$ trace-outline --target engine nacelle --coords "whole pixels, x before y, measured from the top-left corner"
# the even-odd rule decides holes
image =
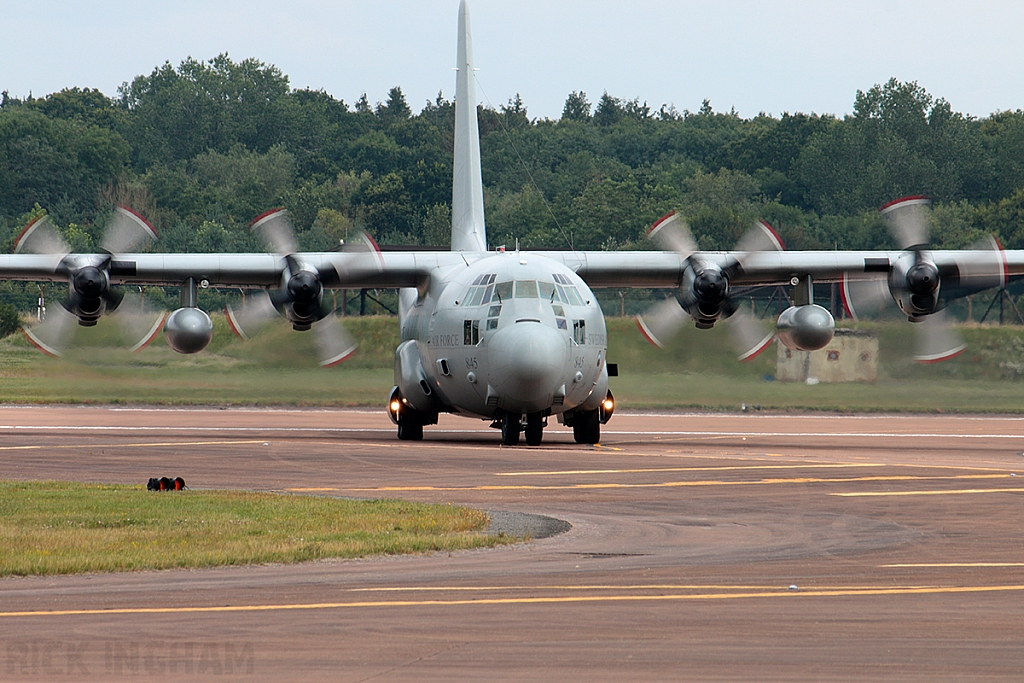
[[[212,339],[213,333],[213,325],[209,316],[203,311],[197,308],[179,308],[170,314],[165,323],[163,331],[168,344],[174,351],[184,354],[196,353],[206,348]]]
[[[311,325],[322,318],[322,297],[323,289],[318,274],[307,270],[299,270],[290,277],[286,286],[287,298],[285,302],[285,315],[293,325],[294,329],[300,331],[310,330]]]
[[[793,350],[808,351],[818,350],[826,346],[833,339],[835,328],[835,322],[831,313],[823,307],[813,304],[798,306],[792,306],[783,311],[777,322],[777,338],[788,348]]]
[[[728,278],[719,266],[712,263],[691,262],[684,271],[679,300],[684,309],[690,314],[698,329],[710,329],[720,317],[730,315],[733,311],[728,297],[729,285]]]
[[[889,288],[896,303],[911,322],[919,322],[942,307],[939,297],[940,283],[940,273],[935,263],[925,254],[904,251],[894,262],[889,277]]]
[[[114,311],[120,303],[124,295],[122,290],[110,286],[109,274],[107,270],[93,265],[86,265],[75,269],[69,281],[68,297],[63,304],[66,310],[77,317],[80,325],[88,327],[95,326],[98,320],[104,313]]]
[[[402,403],[423,414],[435,414],[442,409],[442,403],[438,397],[434,387],[427,375],[422,364],[417,340],[409,340],[399,345],[396,350],[395,375],[395,384],[400,394]]]

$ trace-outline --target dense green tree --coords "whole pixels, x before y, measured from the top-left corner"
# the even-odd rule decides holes
[[[574,91],[567,96],[561,118],[568,121],[589,122],[591,119],[591,105],[583,91]]]
[[[123,112],[115,107],[115,102],[96,89],[81,89],[76,87],[59,91],[44,98],[33,100],[30,105],[50,118],[57,119],[72,120],[120,132],[124,122]]]
[[[508,104],[500,106],[500,110],[502,117],[501,121],[503,128],[507,131],[528,126],[530,121],[528,115],[527,108],[518,92],[514,97],[509,99]]]
[[[396,243],[409,242],[415,227],[415,216],[403,178],[399,173],[391,172],[362,186],[359,193],[354,197],[355,211],[365,229],[381,243]]]
[[[845,117],[797,113],[743,119],[734,112],[716,112],[706,99],[695,113],[604,93],[594,107],[582,91],[568,94],[560,119],[532,119],[519,94],[497,108],[478,107],[486,207],[491,244],[537,248],[638,248],[648,224],[670,209],[683,211],[704,248],[730,248],[758,216],[772,222],[791,248],[888,248],[893,245],[876,209],[883,202],[909,193],[933,196],[933,241],[941,247],[965,246],[986,232],[997,232],[1008,247],[1024,247],[1024,112],[1018,110],[976,119],[960,114],[916,84],[892,80],[857,93],[852,114]],[[211,60],[166,64],[123,85],[114,100],[95,90],[72,88],[41,98],[0,98],[0,240],[9,244],[36,206],[44,207],[75,248],[95,248],[111,204],[126,203],[148,215],[164,236],[159,249],[236,250],[264,249],[247,228],[250,219],[276,205],[288,207],[302,248],[327,250],[363,227],[384,243],[445,245],[449,241],[454,105],[440,93],[414,114],[399,86],[389,90],[375,107],[366,93],[351,106],[321,90],[292,90],[281,70],[251,58],[237,63],[223,54]]]
[[[276,68],[250,58],[236,64],[225,53],[204,63],[189,57],[176,69],[168,62],[147,76],[140,76],[120,87],[119,105],[130,112],[128,128],[136,147],[134,161],[138,170],[145,170],[155,162],[169,163],[189,159],[208,150],[226,152],[237,143],[260,153],[290,138],[295,102],[289,96],[288,79]]]
[[[411,117],[412,112],[400,87],[395,86],[389,90],[387,101],[383,104],[379,103],[376,107],[375,112],[377,116],[382,122],[389,123],[406,120]]]
[[[799,181],[806,189],[806,200],[809,206],[824,212],[849,213],[879,205],[893,198],[911,194],[927,194],[940,201],[951,201],[963,198],[984,188],[986,175],[975,124],[959,114],[954,114],[945,100],[935,100],[915,82],[905,83],[892,79],[885,84],[857,94],[853,115],[842,122],[833,122],[823,131],[815,134],[802,151],[797,170]]]
[[[998,112],[978,122],[978,127],[982,145],[991,164],[991,178],[990,185],[983,193],[984,197],[993,200],[1009,197],[1024,186],[1024,111],[1019,109],[1014,111]]]
[[[116,181],[125,171],[130,152],[129,144],[116,132],[76,120],[52,119],[33,108],[23,106],[0,109],[0,213],[11,216],[25,212],[36,204],[52,208],[62,205],[65,220],[77,220],[97,209],[100,189]]]
[[[20,328],[20,318],[16,306],[10,303],[0,303],[0,338],[6,337],[17,332]]]
[[[613,126],[621,121],[625,116],[625,111],[622,105],[622,100],[611,96],[605,90],[597,105],[593,117],[593,122],[599,126],[607,127]]]

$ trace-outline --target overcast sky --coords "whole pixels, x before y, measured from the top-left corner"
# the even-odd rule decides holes
[[[604,91],[619,97],[696,111],[707,97],[717,112],[735,108],[742,117],[787,112],[850,113],[856,92],[893,78],[916,81],[935,97],[946,98],[955,110],[981,117],[999,110],[1024,108],[1024,1],[865,0],[691,1],[639,0],[474,0],[470,3],[479,100],[497,107],[519,92],[531,117],[559,118],[567,93],[582,89],[594,103]],[[440,92],[453,97],[458,0],[267,1],[259,0],[0,0],[3,34],[0,43],[0,88],[15,97],[40,96],[68,87],[93,87],[113,97],[121,84],[168,61],[176,66],[188,56],[206,60],[226,51],[236,62],[251,56],[282,69],[294,88],[322,89],[351,104],[365,91],[372,103],[385,99],[390,87],[400,85],[415,112]]]

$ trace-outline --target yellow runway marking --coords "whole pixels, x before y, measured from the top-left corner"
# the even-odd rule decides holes
[[[167,447],[213,445],[235,445],[267,443],[265,439],[257,440],[228,440],[206,441],[159,442],[116,444],[82,444],[60,445],[36,445],[8,446],[0,447],[0,451],[25,450],[48,450],[82,448],[99,449],[109,448],[146,447]]]
[[[797,590],[779,589],[772,591],[725,593],[719,592],[657,595],[541,596],[532,597],[430,600],[371,601],[194,607],[164,607],[0,612],[0,618],[102,615],[227,613],[362,608],[505,605],[632,602],[656,602],[769,598],[862,597],[894,595],[956,594],[994,592],[1024,592],[1024,585],[996,586],[902,587],[867,589]]]
[[[585,590],[670,590],[765,591],[789,591],[788,586],[771,585],[719,584],[660,584],[638,585],[598,585],[522,585],[500,586],[416,586],[394,587],[375,587],[347,589],[348,592],[462,592],[544,590],[580,591]],[[829,586],[816,585],[812,590],[888,590],[893,586],[861,585]],[[902,589],[915,589],[938,588],[934,585],[901,586]]]
[[[724,466],[690,467],[643,468],[629,469],[602,469],[580,470],[546,471],[496,472],[494,476],[544,476],[567,475],[598,474],[641,473],[697,471],[767,470],[792,469],[830,469],[880,467],[885,466],[878,463],[841,463],[839,464],[805,464],[783,465],[746,465]]]
[[[996,488],[994,489],[976,489],[942,490],[898,491],[870,492],[856,492],[832,493],[829,495],[847,497],[875,497],[898,496],[951,495],[981,494],[992,493],[1019,493],[1024,492],[1024,488]]]
[[[405,492],[428,491],[444,492],[533,490],[537,491],[560,490],[625,489],[652,488],[732,486],[744,486],[815,483],[847,483],[940,480],[983,479],[996,479],[1009,478],[1009,474],[981,474],[979,475],[933,476],[913,476],[909,475],[875,476],[840,478],[784,478],[741,481],[707,480],[648,483],[601,483],[554,485],[485,485],[458,487],[428,486],[393,486],[366,488],[347,488],[343,490],[362,492]],[[883,495],[881,494],[843,494],[834,495]],[[1014,489],[995,489],[1001,491],[1005,491]]]
[[[328,487],[298,487],[294,488],[287,488],[283,490],[290,492],[331,492],[340,490],[338,488]]]
[[[906,564],[897,564],[879,565],[879,567],[886,568],[993,568],[1016,567],[1024,567],[1024,562],[975,562],[973,563],[928,563]]]

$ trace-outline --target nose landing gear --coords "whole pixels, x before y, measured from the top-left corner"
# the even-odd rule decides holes
[[[502,438],[502,444],[508,446],[513,446],[518,445],[520,438],[522,417],[520,415],[511,413],[502,413],[500,420],[500,426]]]
[[[543,413],[531,413],[526,416],[525,437],[528,446],[536,446],[540,445],[543,437],[543,431],[545,424],[545,417]]]
[[[494,421],[491,426],[496,428],[500,428],[502,436],[502,444],[506,446],[515,446],[519,444],[521,435],[525,433],[526,446],[537,446],[541,444],[547,416],[546,412],[529,413],[525,417],[521,414],[506,412],[502,411],[494,416]]]

